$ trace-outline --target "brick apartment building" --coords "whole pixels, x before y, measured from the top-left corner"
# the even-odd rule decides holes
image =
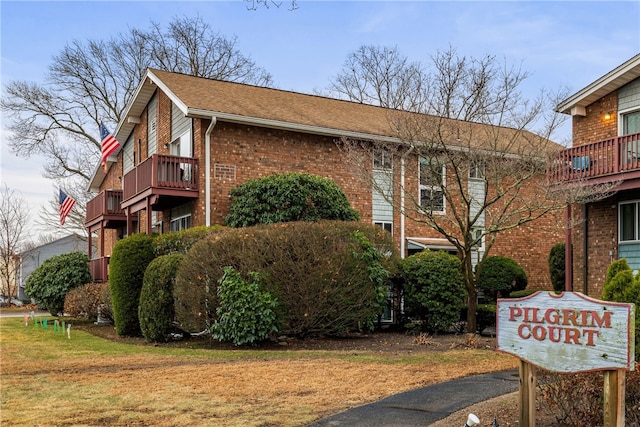
[[[87,204],[86,226],[93,237],[98,239],[98,253],[92,256],[92,275],[96,281],[106,280],[108,259],[116,240],[135,232],[167,232],[200,225],[222,224],[230,206],[229,191],[243,182],[275,173],[294,172],[309,173],[331,179],[341,187],[364,222],[374,223],[390,231],[403,256],[425,248],[455,250],[449,242],[432,229],[401,214],[398,208],[382,198],[369,182],[359,179],[338,141],[343,137],[364,141],[380,140],[400,144],[401,139],[393,125],[393,115],[410,114],[368,105],[286,91],[207,79],[156,70],[148,70],[114,135],[122,145],[107,161],[108,172],[98,165],[90,183],[90,190],[99,194]],[[553,213],[535,222],[500,234],[491,253],[512,257],[523,266],[533,288],[550,288],[547,265],[549,249],[563,239],[562,223]],[[442,195],[419,179],[420,159],[417,155],[393,156],[363,151],[377,178],[391,177],[389,190],[395,192],[407,191],[406,198],[419,199],[427,191],[434,198]],[[442,215],[447,215],[444,199],[441,200]],[[473,176],[469,181],[470,190],[474,183]],[[398,182],[405,182],[400,191]]]
[[[563,151],[559,156],[555,167],[551,172],[551,180],[558,184],[582,186],[588,194],[594,189],[596,197],[583,203],[570,204],[566,213],[572,226],[566,234],[568,270],[567,285],[571,289],[599,298],[602,292],[608,266],[613,260],[626,258],[631,268],[638,272],[640,268],[640,54],[632,58],[590,84],[559,104],[556,111],[572,115],[572,130],[573,146]]]

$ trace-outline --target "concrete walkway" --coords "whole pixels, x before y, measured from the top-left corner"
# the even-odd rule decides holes
[[[446,417],[452,413],[483,401],[518,390],[519,376],[516,370],[498,372],[467,377],[429,386],[388,397],[382,400],[351,409],[331,416],[309,425],[308,427],[333,427],[337,426],[352,427],[424,427]],[[466,419],[461,421],[460,427],[464,425]]]

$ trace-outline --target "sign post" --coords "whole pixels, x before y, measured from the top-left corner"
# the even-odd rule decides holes
[[[625,371],[634,370],[634,336],[635,328],[633,304],[600,301],[576,292],[566,292],[559,294],[548,292],[537,292],[525,298],[499,299],[497,303],[496,335],[498,351],[512,354],[520,359],[520,426],[535,426],[535,405],[536,367],[560,373],[570,373],[600,370],[604,371],[605,386],[604,391],[604,427],[624,426],[624,403]]]

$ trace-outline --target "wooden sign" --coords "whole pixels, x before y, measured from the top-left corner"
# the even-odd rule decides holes
[[[600,301],[576,292],[564,292],[559,295],[551,292],[537,292],[528,297],[513,299],[499,299],[497,303],[497,315],[496,331],[498,351],[508,353],[539,367],[556,372],[575,372],[597,370],[634,370],[634,337],[635,329],[633,304]]]

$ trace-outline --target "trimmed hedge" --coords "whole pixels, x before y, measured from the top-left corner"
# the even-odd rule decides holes
[[[73,289],[66,294],[64,305],[64,313],[73,317],[91,320],[97,320],[99,312],[104,320],[113,321],[113,315],[111,307],[111,302],[108,283],[89,283]]]
[[[478,279],[478,289],[482,290],[487,296],[491,296],[492,300],[496,301],[498,297],[508,297],[512,292],[526,289],[528,281],[526,274],[522,268],[517,262],[510,258],[502,256],[490,256],[482,264],[480,273]]]
[[[225,223],[233,228],[265,224],[299,221],[337,220],[346,221],[359,221],[359,214],[350,205],[346,196],[340,187],[332,180],[309,174],[293,173],[285,174],[276,174],[261,178],[247,181],[230,191],[232,202],[229,213],[225,219]]]
[[[173,295],[173,288],[178,267],[184,256],[180,254],[162,255],[150,262],[145,271],[138,310],[140,328],[145,339],[150,342],[168,342],[172,334],[175,315]]]
[[[162,234],[155,236],[153,243],[154,254],[157,256],[167,255],[177,253],[185,254],[195,243],[210,234],[225,228],[220,225],[208,226],[201,226]]]
[[[79,252],[73,252],[52,257],[46,260],[31,273],[27,279],[25,289],[26,294],[34,299],[53,315],[57,315],[63,311],[66,294],[72,289],[85,284],[90,283],[92,279],[88,265],[89,259],[86,254]]]
[[[123,336],[141,336],[141,331],[138,316],[138,308],[145,270],[150,262],[154,259],[153,244],[154,237],[142,233],[138,233],[118,241],[114,247],[110,262],[110,274],[109,279],[115,326],[117,334]]]
[[[551,248],[548,258],[548,265],[553,291],[560,292],[565,290],[565,243],[558,243]]]
[[[463,280],[460,259],[443,251],[432,251],[426,250],[403,259],[402,266],[405,283],[404,290],[406,314],[422,321],[422,330],[433,332],[448,331],[452,325],[460,320],[460,311],[466,305],[467,293]]]
[[[385,279],[395,264],[395,247],[389,233],[374,225],[351,222],[323,221],[319,222],[295,222],[227,230],[211,235],[195,244],[186,256],[179,269],[174,290],[176,301],[176,316],[182,328],[193,332],[210,328],[217,319],[216,310],[219,306],[217,287],[226,267],[232,267],[247,279],[249,272],[258,272],[265,290],[279,300],[278,317],[284,334],[303,336],[314,334],[337,334],[364,328],[371,328],[386,304],[387,288]]]

